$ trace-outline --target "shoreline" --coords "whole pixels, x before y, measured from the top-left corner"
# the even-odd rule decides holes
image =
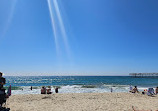
[[[106,92],[108,93],[71,93],[59,94],[61,93],[48,95],[34,94],[24,94],[12,95],[7,101],[7,102],[6,106],[12,109],[10,110],[13,111],[45,111],[52,111],[50,110],[57,111],[133,111],[132,108],[133,107],[138,110],[151,110],[155,111],[158,110],[158,105],[157,107],[158,101],[158,95],[154,96],[156,97],[151,97],[146,95],[127,93],[110,93]]]
[[[63,94],[67,93],[65,94],[70,93],[106,93],[111,92],[111,87],[113,90],[113,92],[118,93],[126,93],[126,92],[128,93],[130,89],[131,88],[127,85],[118,85],[116,86],[112,85],[114,86],[110,85],[104,85],[100,87],[99,85],[98,87],[95,85],[85,85],[87,86],[81,85],[68,85],[64,86],[57,86],[61,88],[59,88],[59,93]],[[12,94],[14,95],[21,94],[40,94],[41,92],[41,86],[33,86],[33,88],[34,89],[30,90],[30,86],[15,86],[16,90],[12,90]],[[147,87],[138,87],[138,90],[141,92],[148,89]],[[54,86],[50,86],[52,87],[51,90],[54,94],[55,93],[55,89]],[[7,92],[7,87],[6,90]],[[14,86],[13,87],[14,89]]]

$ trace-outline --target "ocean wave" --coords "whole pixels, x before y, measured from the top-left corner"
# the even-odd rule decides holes
[[[53,85],[52,84],[51,89],[53,93],[55,92],[55,88],[58,87],[59,89],[59,93],[98,93],[111,92],[111,87],[114,93],[115,92],[129,92],[129,85],[115,85],[113,84],[109,85],[103,84],[101,85],[59,85],[61,86],[57,85]],[[40,91],[42,86],[32,86],[33,90],[29,89],[32,87],[30,86],[12,86],[12,94],[40,94]],[[142,90],[147,89],[147,87],[138,87],[139,92],[140,91],[144,91]],[[49,86],[45,86],[46,88]],[[9,87],[5,87],[6,89]]]
[[[13,86],[12,85],[11,90],[22,90],[22,87],[18,86]],[[8,89],[9,86],[6,86],[3,88]]]
[[[85,85],[81,86],[81,88],[96,88],[98,86],[92,85]]]

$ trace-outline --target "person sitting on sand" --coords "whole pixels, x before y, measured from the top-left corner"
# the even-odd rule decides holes
[[[158,94],[158,87],[156,87],[155,92],[155,94]]]
[[[132,93],[136,93],[137,92],[138,93],[139,92],[137,88],[137,86],[135,86],[132,91]]]
[[[41,94],[46,94],[46,88],[43,86],[42,85]]]
[[[48,86],[47,93],[48,94],[52,94],[51,90],[51,86]]]
[[[142,91],[142,93],[144,96],[147,92],[147,89],[144,89],[144,91]]]

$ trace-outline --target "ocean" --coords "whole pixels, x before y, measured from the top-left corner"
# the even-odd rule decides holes
[[[138,90],[142,91],[150,87],[154,87],[154,88],[158,86],[158,78],[134,78],[130,76],[6,76],[6,84],[5,86],[6,90],[9,85],[13,86],[12,87],[12,94],[40,94],[40,90],[42,86],[51,86],[52,88],[53,93],[54,93],[54,89],[55,87],[59,87],[59,93],[98,93],[110,92],[112,87],[113,92],[128,92],[129,90],[129,86],[132,85],[133,87],[136,86],[138,87]],[[31,85],[33,88],[33,90],[30,90]]]

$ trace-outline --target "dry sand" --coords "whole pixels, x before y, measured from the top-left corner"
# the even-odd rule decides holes
[[[7,107],[11,108],[11,111],[133,111],[132,108],[133,105],[137,110],[141,110],[145,111],[150,110],[154,111],[158,110],[158,96],[154,97],[152,97],[145,95],[138,94],[124,93],[75,93],[71,94],[62,94],[42,95],[37,94],[23,95],[12,95],[7,101]]]

